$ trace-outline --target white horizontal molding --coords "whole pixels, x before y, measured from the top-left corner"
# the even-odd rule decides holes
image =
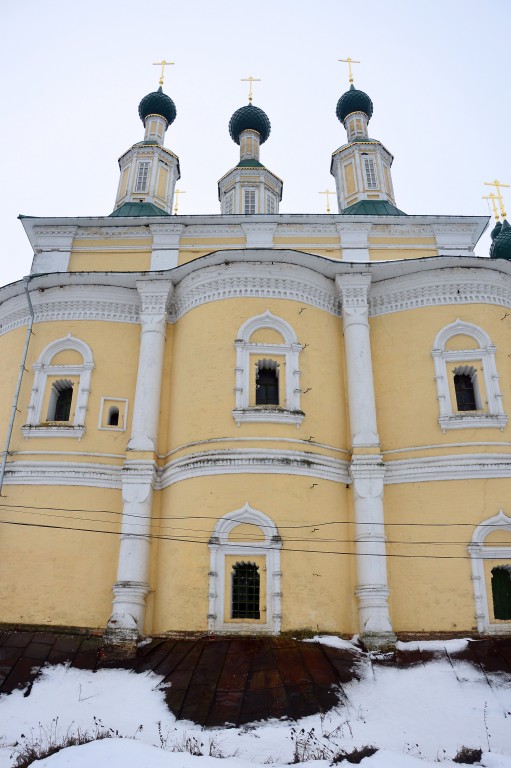
[[[444,416],[440,416],[438,419],[439,424],[443,432],[453,429],[486,428],[499,428],[502,432],[508,421],[508,417],[503,414],[497,414],[475,413],[469,414],[466,412],[462,413]]]
[[[489,269],[479,269],[471,271],[466,269],[446,268],[421,272],[373,283],[369,299],[370,316],[376,316],[428,306],[455,305],[473,303],[492,304],[511,308],[511,280],[509,276]]]
[[[224,474],[278,474],[307,476],[346,484],[352,482],[348,472],[349,462],[303,451],[286,451],[255,449],[237,449],[197,453],[171,461],[160,470],[157,488],[162,489],[180,481],[195,477]]]
[[[269,423],[267,422],[278,423],[293,424],[299,428],[305,417],[304,411],[295,410],[288,410],[276,407],[253,406],[253,407],[242,408],[233,410],[233,417],[238,426],[242,423]]]
[[[136,290],[114,286],[87,285],[68,285],[59,287],[49,288],[42,291],[31,291],[31,297],[34,313],[34,322],[81,320],[92,320],[110,322],[139,323],[139,302]],[[29,314],[26,297],[19,295],[4,302],[0,308],[0,336],[29,322]]]
[[[83,486],[121,489],[121,479],[122,465],[109,465],[98,463],[72,462],[45,462],[23,461],[12,461],[7,464],[4,482],[17,485],[45,485],[68,486]]]
[[[291,264],[253,263],[233,263],[205,268],[184,278],[175,288],[172,319],[176,320],[195,307],[211,302],[233,298],[248,297],[275,299],[289,299],[324,310],[332,314],[339,315],[339,305],[333,281],[307,268]]]
[[[391,484],[448,480],[462,480],[496,478],[511,478],[511,454],[488,454],[474,453],[432,457],[424,457],[386,462],[385,484]]]
[[[26,424],[21,427],[22,436],[26,439],[36,437],[45,438],[52,437],[61,438],[63,437],[81,439],[85,431],[84,425],[70,425],[62,423],[49,423],[47,424],[40,424],[36,425]]]

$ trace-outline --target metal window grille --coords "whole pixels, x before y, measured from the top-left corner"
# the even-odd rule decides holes
[[[476,396],[474,384],[472,377],[467,374],[455,374],[454,381],[455,391],[458,411],[470,411],[477,410]]]
[[[147,191],[147,187],[149,167],[150,163],[145,161],[138,163],[137,176],[135,188],[135,192],[143,192]]]
[[[375,164],[373,158],[364,157],[364,164],[366,179],[367,189],[376,189],[378,185],[377,184],[377,180]]]
[[[255,190],[244,190],[244,214],[256,214],[256,194]]]
[[[257,564],[247,562],[238,562],[233,566],[232,579],[232,603],[231,618],[236,619],[260,619],[260,577]]]

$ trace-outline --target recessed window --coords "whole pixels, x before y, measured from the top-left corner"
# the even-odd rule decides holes
[[[149,167],[150,163],[147,161],[142,161],[138,163],[137,171],[137,175],[135,187],[135,192],[147,192],[148,179]]]
[[[64,422],[68,422],[70,419],[71,406],[73,393],[73,385],[71,381],[67,380],[59,380],[53,383],[50,398],[47,417],[47,421]]]
[[[249,562],[238,562],[233,566],[232,579],[232,603],[231,618],[236,619],[260,619],[260,578],[257,565]]]
[[[476,372],[474,368],[463,367],[463,369],[455,369],[454,383],[457,406],[457,411],[473,411],[478,409],[476,390],[477,379]]]
[[[266,195],[266,214],[276,214],[276,198],[273,193],[267,192]]]
[[[224,214],[228,215],[233,213],[234,209],[234,191],[232,190],[225,193],[224,198]]]
[[[110,406],[108,413],[108,418],[107,420],[108,426],[119,426],[119,408],[116,406]]]
[[[256,365],[256,405],[279,405],[279,379],[278,374],[279,370],[278,365],[275,361],[262,359]]]
[[[511,566],[493,567],[491,574],[491,584],[493,603],[494,615],[495,619],[504,620],[511,620]]]
[[[256,214],[256,191],[254,190],[248,189],[244,191],[244,214]]]

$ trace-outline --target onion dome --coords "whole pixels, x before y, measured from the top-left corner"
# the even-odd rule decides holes
[[[361,112],[365,113],[369,122],[373,112],[373,105],[371,99],[365,92],[358,90],[351,84],[350,89],[342,95],[338,101],[336,109],[336,115],[342,123],[348,115],[354,112]]]
[[[145,96],[141,101],[138,108],[138,113],[143,123],[148,115],[158,115],[164,118],[168,125],[172,124],[176,117],[177,112],[176,107],[171,98],[162,91],[161,85],[157,91],[152,92]]]
[[[260,144],[264,143],[267,139],[271,130],[271,125],[268,117],[264,111],[259,108],[249,104],[235,111],[229,122],[229,132],[232,139],[238,144],[240,144],[240,134],[245,130],[256,130],[260,135]]]
[[[493,242],[490,248],[490,257],[493,259],[502,259],[511,260],[511,227],[507,220],[504,220],[500,229],[496,235],[497,225],[494,229],[491,234]]]

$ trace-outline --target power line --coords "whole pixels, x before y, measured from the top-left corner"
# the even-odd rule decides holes
[[[471,560],[472,556],[464,555],[437,555],[382,553],[346,552],[334,550],[325,550],[305,549],[289,547],[283,544],[282,551],[312,554],[327,554],[347,556],[365,556],[376,557],[430,559],[442,560],[446,559]],[[113,531],[67,526],[61,526],[37,523],[29,523],[18,521],[0,521],[0,525],[7,525],[54,530],[60,530],[118,536],[123,535],[118,531]],[[204,547],[205,540],[201,540],[179,537],[174,537],[148,533],[146,534],[129,532],[124,534],[133,537],[182,543],[199,544]],[[253,545],[232,542],[233,549],[253,549]]]

